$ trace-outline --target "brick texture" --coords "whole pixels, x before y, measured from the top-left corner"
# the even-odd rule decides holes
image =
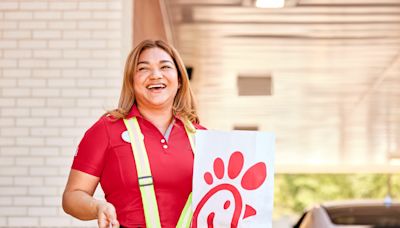
[[[0,0],[0,178],[0,227],[97,227],[96,221],[79,221],[65,214],[61,207],[62,193],[77,144],[87,128],[103,114],[105,109],[111,109],[117,105],[125,57],[131,47],[130,40],[125,36],[131,36],[132,24],[128,22],[132,16],[130,1],[118,0],[68,0],[64,1],[44,0]],[[104,194],[98,189],[95,195],[101,199]]]

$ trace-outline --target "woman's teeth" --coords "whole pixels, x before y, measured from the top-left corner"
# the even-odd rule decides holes
[[[147,86],[147,89],[161,89],[167,87],[163,84],[153,84],[155,85],[151,85]]]

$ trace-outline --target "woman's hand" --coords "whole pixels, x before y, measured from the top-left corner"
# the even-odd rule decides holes
[[[93,198],[94,192],[99,182],[100,178],[77,170],[72,169],[63,195],[63,208],[65,212],[79,219],[84,220],[89,220],[98,219],[98,226],[101,228],[111,228],[109,227],[117,228],[119,227],[119,223],[117,219],[115,207],[110,203]]]
[[[110,203],[106,202],[102,202],[97,205],[97,213],[98,227],[101,228],[111,228],[109,227],[115,228],[119,228],[119,223],[117,219],[115,207]]]

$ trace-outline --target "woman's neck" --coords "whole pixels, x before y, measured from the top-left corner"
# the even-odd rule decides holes
[[[173,118],[172,109],[173,108],[155,109],[150,108],[143,106],[139,106],[138,104],[138,109],[141,114],[145,119],[149,121],[164,135]]]

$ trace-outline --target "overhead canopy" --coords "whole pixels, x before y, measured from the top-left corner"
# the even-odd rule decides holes
[[[396,0],[304,0],[290,1],[290,6],[280,9],[261,9],[250,5],[255,1],[243,0],[169,0],[169,15],[173,20],[174,37],[186,63],[193,67],[193,84],[198,99],[202,123],[209,128],[230,130],[237,126],[249,126],[260,130],[276,132],[277,137],[276,163],[279,172],[400,172],[400,166],[395,162],[400,156],[400,2]],[[237,81],[238,75],[261,76],[272,76],[272,96],[239,96]]]

